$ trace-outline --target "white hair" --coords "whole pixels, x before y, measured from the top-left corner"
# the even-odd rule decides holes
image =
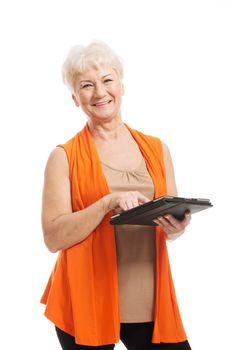
[[[91,66],[97,66],[102,65],[109,66],[115,70],[121,79],[123,78],[123,64],[122,60],[109,46],[104,43],[100,41],[92,41],[89,45],[85,46],[78,45],[71,48],[66,58],[62,68],[62,75],[64,83],[68,86],[69,89],[73,92],[76,75],[83,72]]]

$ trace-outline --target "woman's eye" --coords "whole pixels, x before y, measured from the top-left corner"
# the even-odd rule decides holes
[[[82,89],[92,87],[92,84],[86,84],[81,87]]]
[[[113,81],[112,79],[106,79],[105,78],[104,83],[107,83]]]

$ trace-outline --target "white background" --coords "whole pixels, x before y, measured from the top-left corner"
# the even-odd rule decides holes
[[[44,349],[60,349],[52,324],[43,315],[44,307],[38,303],[56,258],[44,246],[40,222],[41,195],[44,169],[50,151],[58,144],[66,141],[85,125],[85,117],[74,105],[66,87],[62,84],[60,71],[65,55],[73,44],[87,44],[94,39],[103,40],[124,58],[125,65],[125,94],[122,113],[124,121],[134,128],[159,137],[169,146],[174,162],[178,189],[181,196],[210,198],[214,204],[213,208],[193,216],[191,224],[184,236],[175,242],[168,244],[175,285],[184,324],[193,350],[222,349],[231,349],[233,342],[233,242],[233,202],[229,199],[233,192],[233,128],[231,124],[234,114],[233,98],[234,94],[234,5],[232,0],[114,1],[32,1],[9,1],[0,4],[1,63],[0,67],[1,149],[1,285],[0,289],[1,345],[5,349],[39,350]],[[120,342],[115,349],[125,349]]]

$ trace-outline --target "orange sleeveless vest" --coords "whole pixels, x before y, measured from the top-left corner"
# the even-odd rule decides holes
[[[54,268],[40,302],[46,305],[45,316],[61,329],[74,336],[77,344],[95,346],[118,343],[120,339],[120,318],[118,294],[118,278],[114,227],[108,223],[112,214],[110,211],[95,230],[83,241],[70,248],[60,251]],[[82,210],[110,192],[102,170],[100,160],[87,124],[75,137],[62,146],[66,152],[69,161],[72,201],[73,211]],[[156,231],[156,281],[155,320],[152,338],[152,343],[169,342],[179,342],[187,340],[180,316],[171,274],[164,232],[157,226]],[[126,125],[139,147],[146,161],[147,166],[155,186],[155,198],[167,194],[161,141],[157,138],[149,136],[130,128]]]

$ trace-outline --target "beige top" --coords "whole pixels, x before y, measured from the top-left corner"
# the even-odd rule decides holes
[[[155,275],[155,230],[152,226],[129,225],[115,225],[115,232],[118,270],[118,280],[120,307],[120,322],[124,323],[139,322],[148,322],[154,320],[154,307],[156,280]],[[143,158],[140,166],[133,171],[125,171],[119,170],[102,163],[104,173],[108,183],[111,192],[136,190],[142,193],[150,199],[154,198],[154,186],[151,177],[148,172],[144,159]]]

